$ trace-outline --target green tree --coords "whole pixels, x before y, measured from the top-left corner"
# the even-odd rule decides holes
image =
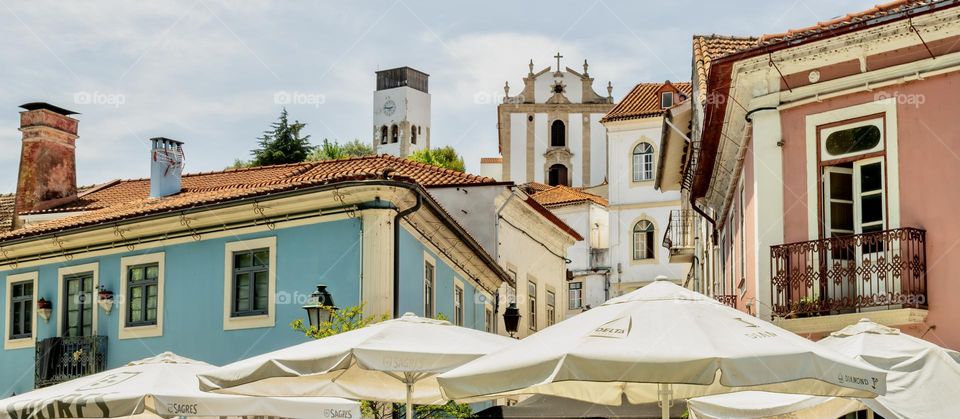
[[[313,149],[309,141],[310,135],[302,136],[301,131],[307,124],[296,121],[289,123],[287,111],[284,107],[277,121],[271,124],[271,129],[264,132],[258,140],[259,148],[250,151],[253,157],[251,162],[252,166],[260,166],[304,162]]]
[[[319,161],[332,160],[357,157],[370,156],[374,154],[373,147],[356,139],[342,144],[325,138],[321,144],[315,148],[311,154],[307,157],[307,161]]]
[[[302,319],[296,319],[290,324],[293,329],[312,339],[319,339],[358,329],[386,320],[389,316],[363,316],[364,302],[359,305],[333,311],[330,320],[319,325],[311,326],[305,325]],[[415,414],[418,419],[464,418],[473,417],[473,412],[469,405],[451,401],[443,405],[421,405],[415,406]],[[393,412],[398,412],[403,418],[405,411],[403,403],[393,403],[370,401],[363,400],[361,404],[362,416],[377,419],[385,419],[392,418]],[[446,320],[446,316],[441,313],[436,317],[440,320]]]
[[[452,170],[461,172],[465,172],[465,166],[463,158],[459,155],[453,147],[449,146],[439,148],[419,150],[407,157],[411,160]]]
[[[237,158],[237,159],[234,160],[233,164],[232,164],[226,168],[228,169],[239,169],[248,168],[253,166],[251,162]]]

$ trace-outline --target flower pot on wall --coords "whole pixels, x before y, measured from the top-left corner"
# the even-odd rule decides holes
[[[113,296],[113,292],[106,290],[100,290],[98,296],[98,304],[105,313],[109,315],[112,310],[113,305],[114,301]]]
[[[43,299],[45,298],[40,298],[37,302],[37,312],[44,320],[44,321],[48,323],[52,313],[52,305],[50,301]]]

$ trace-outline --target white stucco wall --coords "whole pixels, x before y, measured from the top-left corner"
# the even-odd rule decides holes
[[[554,94],[552,90],[555,82],[558,78],[555,75],[555,71],[549,71],[542,74],[536,78],[534,86],[534,98],[537,103],[545,103]],[[564,94],[571,103],[582,103],[582,80],[578,77],[563,70],[561,79],[563,84],[566,85]]]
[[[590,114],[591,161],[591,185],[584,186],[592,186],[601,184],[607,175],[608,143],[606,128],[600,123],[600,119],[605,115],[600,113]]]
[[[516,274],[518,286],[517,301],[522,317],[518,336],[524,337],[534,332],[529,329],[527,290],[527,280],[534,279],[537,284],[538,330],[546,327],[546,301],[547,291],[555,292],[556,299],[556,322],[566,319],[566,272],[567,266],[563,258],[570,249],[562,246],[557,247],[557,243],[572,240],[556,226],[537,213],[519,195],[507,201],[512,193],[509,187],[501,185],[429,188],[429,192],[447,211],[464,228],[493,256],[505,270]],[[501,300],[496,322],[504,334],[502,315],[509,303],[507,297],[508,291],[505,285],[500,292]],[[497,222],[497,212],[507,203],[501,214],[505,221]],[[553,247],[549,250],[541,242]],[[475,300],[474,304],[487,304]]]
[[[534,165],[533,169],[534,175],[534,180],[538,182],[545,183],[545,178],[544,169],[545,159],[544,155],[549,144],[548,125],[548,115],[545,113],[536,113],[534,119],[534,161]]]
[[[521,184],[527,182],[526,173],[526,142],[527,118],[527,114],[523,113],[512,113],[510,116],[510,157],[509,163],[510,167],[510,179],[516,183]]]
[[[578,187],[583,186],[583,129],[582,113],[570,113],[566,122],[567,130],[567,144],[572,154],[571,163],[571,178],[572,186]]]
[[[417,144],[411,144],[410,152],[422,149],[428,146],[429,132],[431,121],[431,95],[407,86],[375,91],[373,105],[373,126],[376,131],[385,124],[388,128],[394,124],[400,125],[404,120],[415,126],[422,127],[421,131],[417,136]],[[377,152],[395,155],[400,155],[400,142],[377,145]],[[395,111],[390,115],[386,115],[384,111],[384,105],[387,100],[392,100],[395,104]],[[405,129],[400,136],[408,135]]]
[[[610,176],[609,183],[610,254],[613,270],[611,278],[614,290],[619,293],[627,292],[652,281],[661,275],[679,282],[685,277],[689,269],[689,263],[669,264],[669,251],[661,245],[665,230],[669,222],[670,211],[680,209],[680,191],[665,192],[654,189],[654,180],[634,182],[632,175],[632,156],[634,147],[643,140],[653,145],[654,168],[659,155],[662,118],[656,117],[639,120],[613,122],[606,124],[608,139],[608,160]],[[655,226],[654,237],[655,259],[633,260],[633,229],[635,224],[644,219],[651,221]]]

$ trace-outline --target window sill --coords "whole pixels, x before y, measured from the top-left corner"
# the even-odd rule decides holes
[[[8,339],[4,339],[4,350],[11,350],[20,349],[33,348],[35,344],[35,341],[33,337],[28,338]]]
[[[275,319],[273,315],[267,314],[262,315],[247,316],[235,317],[228,317],[224,319],[224,323],[223,330],[237,330],[257,328],[274,327],[275,325]]]
[[[163,334],[162,326],[158,324],[156,325],[147,325],[123,327],[119,328],[118,338],[119,340],[157,337],[161,337]]]
[[[651,258],[649,259],[631,259],[630,264],[631,265],[654,265],[658,263],[656,258]]]

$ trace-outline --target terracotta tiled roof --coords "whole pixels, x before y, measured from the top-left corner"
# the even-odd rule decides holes
[[[693,39],[694,83],[696,83],[700,102],[704,103],[707,92],[707,79],[712,61],[729,54],[758,46],[759,38],[725,36],[719,35],[695,35]]]
[[[664,110],[661,106],[661,102],[659,93],[662,87],[669,84],[673,86],[682,95],[684,100],[690,96],[691,90],[691,84],[687,82],[672,83],[668,81],[664,83],[642,83],[638,84],[609,112],[601,119],[601,122],[642,118],[662,115]],[[683,100],[674,100],[675,105]]]
[[[591,194],[575,188],[560,185],[552,187],[548,189],[533,194],[532,198],[545,207],[549,208],[582,203],[591,202],[603,206],[608,206],[609,204],[607,200],[597,195]]]
[[[12,229],[14,213],[15,197],[13,194],[7,194],[3,195],[0,195],[0,234],[10,231]]]
[[[544,191],[548,189],[552,188],[552,186],[545,184],[537,182],[530,182],[519,185],[519,187],[526,193],[529,195],[532,195],[538,192]]]
[[[799,41],[813,37],[822,36],[834,30],[849,28],[855,25],[870,26],[883,23],[892,19],[909,15],[940,7],[944,8],[960,5],[956,0],[897,0],[878,5],[869,9],[849,14],[802,28],[794,29],[781,33],[763,35],[759,38],[738,37],[714,35],[695,35],[693,41],[693,50],[695,66],[694,83],[697,83],[700,100],[704,99],[706,94],[706,83],[712,61],[727,55],[756,48]]]
[[[766,45],[803,38],[813,35],[870,20],[883,18],[888,16],[911,11],[915,9],[932,5],[938,3],[944,3],[944,0],[896,0],[883,4],[877,5],[869,9],[854,13],[850,13],[833,19],[802,28],[792,29],[782,33],[763,35],[759,40],[761,44]]]
[[[448,170],[391,156],[374,156],[358,158],[263,167],[184,175],[181,193],[160,199],[149,199],[149,180],[143,179],[110,182],[83,192],[76,202],[44,212],[86,211],[82,214],[50,221],[13,231],[0,232],[0,240],[26,236],[61,229],[122,220],[131,217],[219,202],[267,193],[295,189],[340,181],[377,178],[381,178],[385,169],[392,168],[390,176],[415,182],[425,187],[447,185],[496,183],[495,179]]]

